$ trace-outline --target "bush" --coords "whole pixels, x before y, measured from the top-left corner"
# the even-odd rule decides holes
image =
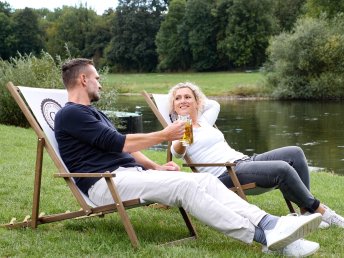
[[[279,98],[292,99],[344,99],[344,37],[343,33],[344,27],[344,16],[339,16],[334,19],[330,20],[323,17],[317,19],[311,18],[304,18],[298,21],[293,32],[289,33],[283,33],[273,38],[268,49],[268,62],[264,65],[267,72],[267,83],[273,90],[275,96]]]
[[[7,83],[11,81],[15,85],[22,86],[46,88],[64,88],[61,76],[61,66],[66,60],[62,61],[58,56],[55,61],[51,55],[43,51],[39,57],[36,57],[31,54],[29,55],[19,55],[18,57],[12,58],[8,61],[0,60],[0,123],[4,124],[24,127],[28,127],[29,125],[26,119],[18,106],[10,94],[6,87]],[[107,96],[103,99],[103,103],[113,104],[115,100],[116,92],[109,93],[105,92],[103,94]],[[99,72],[101,76],[103,85],[107,83],[105,75],[107,72],[107,68]],[[103,87],[107,89],[111,87]]]
[[[42,52],[40,58],[38,58],[32,55],[20,55],[7,61],[0,60],[0,123],[4,124],[27,127],[28,123],[21,111],[6,88],[6,84],[10,81],[15,85],[48,88],[63,88],[60,69],[61,60],[57,60],[57,64],[55,61],[48,53]]]

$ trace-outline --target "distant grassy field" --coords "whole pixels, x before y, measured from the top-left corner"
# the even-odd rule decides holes
[[[156,93],[166,93],[170,87],[178,83],[187,81],[195,83],[200,86],[206,95],[218,96],[225,95],[235,95],[239,94],[244,95],[249,95],[256,94],[263,91],[262,89],[264,76],[258,72],[243,72],[239,73],[229,72],[210,72],[208,73],[158,73],[128,74],[110,74],[107,76],[108,84],[112,87],[117,89],[119,93],[139,93],[143,90]]]

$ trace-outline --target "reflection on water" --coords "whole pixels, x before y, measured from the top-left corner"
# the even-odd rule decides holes
[[[276,148],[289,145],[294,145],[299,146],[304,150],[310,166],[325,168],[335,173],[344,175],[344,106],[343,102],[267,101],[235,100],[224,100],[219,100],[221,107],[221,111],[217,123],[216,123],[220,130],[224,133],[227,140],[232,147],[246,154],[250,155],[267,151]],[[142,113],[143,125],[144,132],[148,132],[162,128],[152,112],[141,96],[120,96],[117,101],[118,109],[133,112],[137,111]],[[155,146],[158,148],[164,148],[164,146]]]

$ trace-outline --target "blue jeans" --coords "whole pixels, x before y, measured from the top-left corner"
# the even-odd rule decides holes
[[[294,146],[288,146],[252,156],[250,159],[242,161],[238,161],[235,168],[236,173],[241,184],[245,184],[255,182],[257,186],[267,188],[278,187],[285,198],[297,204],[299,207],[307,209],[308,211],[313,212],[318,208],[320,203],[310,192],[310,181],[308,167],[305,155],[301,148]],[[228,187],[233,187],[233,184],[228,174],[224,173],[218,178]]]

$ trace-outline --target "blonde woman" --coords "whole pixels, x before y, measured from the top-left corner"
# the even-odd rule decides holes
[[[236,173],[241,184],[245,184],[254,182],[260,187],[267,188],[278,187],[285,198],[297,204],[300,208],[302,214],[321,213],[323,221],[320,227],[324,228],[334,225],[344,228],[344,218],[323,204],[312,195],[310,191],[310,178],[306,158],[302,149],[295,146],[289,146],[273,150],[260,154],[256,154],[250,157],[231,148],[224,139],[224,135],[217,129],[213,127],[220,109],[219,105],[216,101],[207,99],[198,86],[188,82],[180,83],[171,88],[169,95],[169,104],[170,116],[173,120],[177,115],[188,115],[192,118],[193,132],[193,143],[189,146],[183,146],[179,139],[173,142],[171,150],[172,154],[177,158],[183,158],[186,153],[194,163],[218,163],[231,162],[236,163]],[[230,177],[223,167],[200,167],[198,171],[209,173],[215,176],[228,187],[234,187]]]

